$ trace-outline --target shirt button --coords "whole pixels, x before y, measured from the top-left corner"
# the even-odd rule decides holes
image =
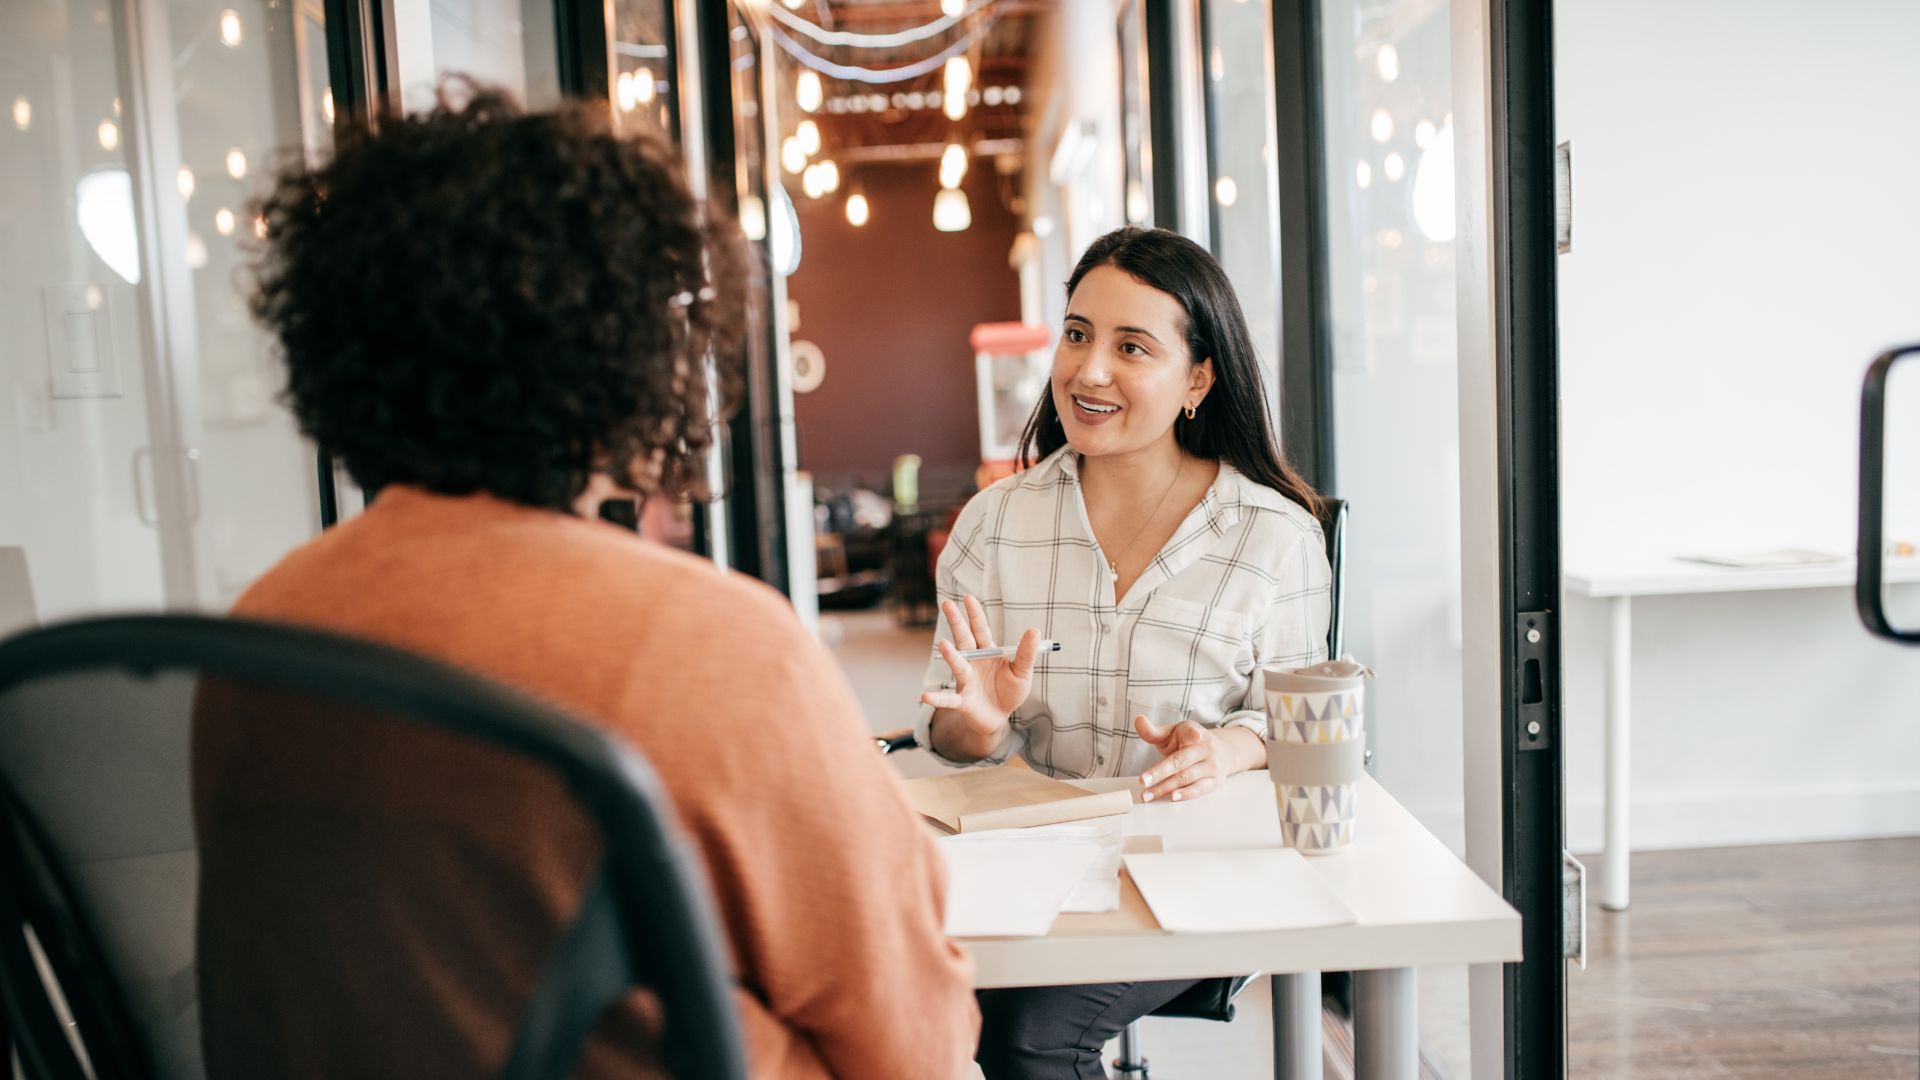
[[[1108,700],[1104,695],[1097,697],[1097,704],[1102,707],[1107,706]]]
[[[1100,765],[1104,765],[1105,759],[1104,755],[1097,755],[1096,759],[1096,763]]]

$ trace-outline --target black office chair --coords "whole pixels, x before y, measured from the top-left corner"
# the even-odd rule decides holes
[[[699,862],[663,814],[663,792],[651,769],[630,747],[541,703],[438,663],[345,637],[258,622],[183,616],[92,619],[25,633],[0,643],[0,990],[6,1034],[30,1080],[205,1076],[199,995],[220,973],[199,971],[196,909],[221,898],[199,895],[203,866],[194,820],[195,713],[211,700],[225,702],[218,723],[267,745],[322,745],[349,763],[364,744],[332,737],[345,730],[422,740],[429,755],[452,749],[459,764],[482,758],[568,796],[553,813],[597,832],[598,866],[583,879],[577,913],[550,943],[525,943],[529,985],[509,988],[522,1005],[500,1076],[531,1079],[570,1076],[607,1008],[637,987],[652,992],[665,1019],[658,1050],[674,1077],[740,1080],[747,1074],[721,943]],[[361,849],[338,839],[330,820],[302,822],[310,845],[331,848],[315,864],[333,870],[366,861]],[[412,845],[456,835],[444,822],[375,820]],[[433,1019],[409,1014],[391,1019],[402,1040]],[[366,957],[405,966],[375,944]],[[244,875],[253,863],[229,860]]]

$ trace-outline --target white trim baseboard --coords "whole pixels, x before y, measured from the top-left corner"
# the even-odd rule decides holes
[[[1631,834],[1635,851],[1790,843],[1897,836],[1920,835],[1920,781],[1898,784],[1665,793],[1636,796],[1631,807]],[[1602,845],[1602,801],[1594,797],[1574,800],[1567,810],[1567,846],[1576,853],[1599,851]],[[1423,824],[1451,848],[1459,850],[1464,832],[1463,810],[1457,805],[1427,804],[1407,807]],[[1364,806],[1356,827],[1365,829]]]

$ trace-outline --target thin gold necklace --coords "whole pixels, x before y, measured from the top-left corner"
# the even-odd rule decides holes
[[[1158,514],[1171,494],[1184,468],[1185,455],[1182,454],[1173,477],[1160,499],[1143,523],[1126,545],[1112,558],[1107,560],[1110,574],[1110,581],[1117,584],[1119,573],[1117,564],[1120,559],[1124,558]]]

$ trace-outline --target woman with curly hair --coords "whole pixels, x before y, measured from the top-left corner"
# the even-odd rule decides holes
[[[852,695],[832,664],[774,591],[596,519],[603,497],[700,495],[701,456],[712,442],[705,355],[717,354],[721,399],[734,397],[740,277],[735,227],[689,196],[678,160],[658,142],[612,134],[603,108],[525,115],[498,91],[473,89],[469,100],[342,131],[331,161],[282,171],[262,208],[266,231],[253,310],[278,338],[287,368],[286,398],[304,430],[377,497],[366,511],[292,553],[244,594],[234,612],[369,638],[456,664],[554,702],[632,743],[653,763],[704,863],[730,947],[735,998],[755,1077],[948,1077],[969,1070],[978,1025],[966,959],[940,932],[944,885],[939,861],[886,765],[873,754]],[[274,731],[275,753],[248,753],[248,732],[213,721],[196,730],[196,799],[202,841],[201,984],[207,1062],[213,1076],[484,1075],[498,1071],[521,1007],[558,929],[572,917],[598,841],[569,816],[561,795],[421,751],[418,732],[379,731],[334,775],[340,732]],[[598,1028],[580,1075],[657,1075],[658,1012],[637,992]],[[458,851],[375,837],[371,855],[342,831],[365,800],[378,798],[384,815],[453,816]],[[326,738],[304,756],[277,741]],[[887,1023],[911,1002],[916,1023]]]

